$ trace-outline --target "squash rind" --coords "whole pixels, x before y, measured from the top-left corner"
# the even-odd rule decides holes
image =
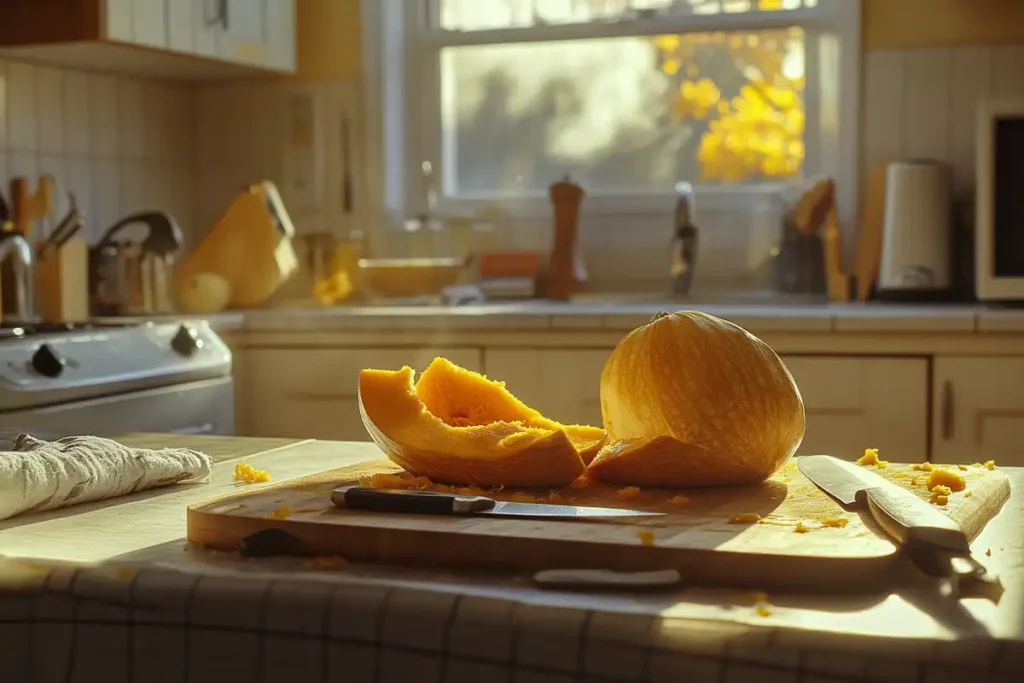
[[[370,437],[391,460],[413,475],[426,477],[438,483],[489,487],[493,486],[554,487],[566,486],[585,472],[585,464],[565,429],[555,430],[526,424],[522,421],[499,421],[481,425],[451,426],[429,410],[418,394],[412,369],[407,366],[397,371],[362,370],[359,379],[359,409],[364,424]]]
[[[593,478],[623,485],[681,487],[748,484],[763,480],[779,469],[797,451],[805,431],[805,409],[797,385],[783,362],[767,344],[737,325],[700,311],[684,311],[656,316],[652,322],[633,331],[622,340],[606,361],[601,378],[602,419],[609,440],[587,470]]]

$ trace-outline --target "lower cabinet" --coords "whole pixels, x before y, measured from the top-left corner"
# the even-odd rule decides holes
[[[937,463],[958,464],[993,459],[1001,466],[1024,466],[1024,357],[987,357],[983,358],[937,357],[934,362],[933,379],[932,460]]]
[[[784,356],[783,360],[797,383],[805,404],[807,428],[798,454],[826,454],[848,459],[860,458],[865,448],[878,448],[883,459],[898,462],[918,462],[926,460],[928,455],[928,358],[899,358]]]
[[[601,425],[600,374],[611,349],[493,349],[433,347],[419,348],[242,349],[236,360],[238,433],[243,435],[341,440],[367,440],[358,410],[357,389],[358,370],[369,367],[395,369],[407,364],[421,372],[435,356],[443,356],[462,366],[503,381],[517,397],[549,418],[565,423]],[[799,454],[825,453],[849,459],[859,457],[866,448],[879,448],[884,459],[915,463],[929,458],[929,359],[921,357],[787,356],[783,356],[803,395],[808,425]],[[936,393],[932,458],[938,462],[961,462],[986,456],[1012,464],[1024,464],[1018,444],[1024,443],[1024,359],[937,359],[935,369]],[[947,404],[940,400],[943,391],[950,396]]]
[[[507,388],[523,402],[549,418],[565,424],[582,424],[598,426],[602,424],[600,401],[600,374],[612,349],[518,349],[512,350],[486,349],[484,361],[489,378],[505,381]]]
[[[252,436],[364,441],[368,439],[359,414],[357,392],[359,370],[366,368],[397,369],[407,364],[420,372],[438,355],[469,369],[482,371],[481,354],[478,349],[456,348],[391,349],[340,348],[332,349],[250,349],[244,350],[239,374],[244,376],[244,389],[238,393],[242,404],[239,434]]]

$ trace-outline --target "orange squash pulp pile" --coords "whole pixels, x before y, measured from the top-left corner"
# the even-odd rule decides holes
[[[601,428],[561,424],[546,418],[514,397],[501,382],[492,381],[478,373],[461,368],[443,358],[436,358],[414,383],[414,371],[407,366],[396,371],[369,369],[359,372],[359,404],[362,419],[371,438],[391,460],[413,475],[426,477],[437,483],[484,486],[564,487],[579,477],[604,443],[606,433]]]
[[[768,345],[735,324],[693,310],[660,315],[624,338],[608,358],[599,381],[604,428],[559,424],[522,403],[500,383],[437,357],[415,382],[413,369],[360,371],[359,410],[370,437],[392,461],[413,475],[439,483],[476,486],[565,487],[586,472],[588,479],[626,486],[679,488],[750,484],[769,478],[795,453],[805,433],[804,401],[785,365]]]

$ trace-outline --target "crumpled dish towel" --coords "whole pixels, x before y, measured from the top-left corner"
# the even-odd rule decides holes
[[[72,436],[46,441],[21,433],[14,441],[13,451],[0,451],[0,520],[24,513],[55,509],[80,503],[115,497],[139,491],[181,483],[199,482],[208,478],[211,472],[212,462],[208,455],[191,449],[171,448],[156,450],[128,447],[109,439],[93,436]]]

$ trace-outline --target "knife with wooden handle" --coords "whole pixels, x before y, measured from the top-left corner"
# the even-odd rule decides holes
[[[987,572],[984,567],[971,558],[969,542],[959,525],[928,502],[909,491],[858,465],[829,456],[816,455],[797,458],[798,469],[820,488],[844,505],[867,509],[885,533],[904,547],[913,563],[925,574],[940,578],[983,578]]]

